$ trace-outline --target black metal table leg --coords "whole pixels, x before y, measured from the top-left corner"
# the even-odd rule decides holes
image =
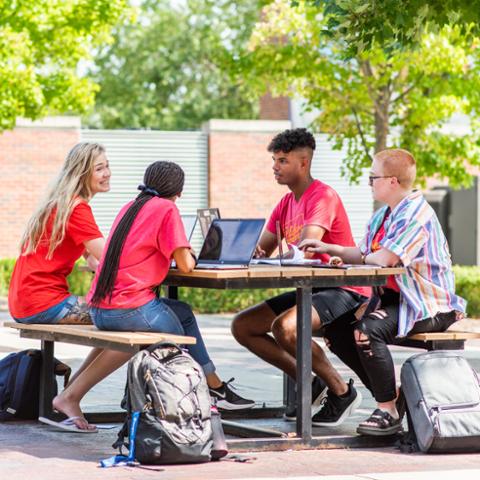
[[[294,380],[291,377],[284,373],[283,378],[284,383],[283,384],[283,403],[286,411],[291,411],[296,405],[296,388]]]
[[[166,287],[167,291],[167,297],[171,299],[178,300],[178,287],[176,286],[168,286]]]
[[[52,405],[52,401],[54,397],[54,382],[56,382],[54,371],[54,342],[50,341],[42,340],[41,343],[42,359],[40,380],[39,403],[39,416],[50,418],[52,417],[53,410]]]
[[[296,424],[297,436],[301,437],[304,442],[310,442],[312,438],[311,409],[311,383],[312,361],[311,340],[312,334],[311,319],[312,301],[311,297],[312,291],[311,287],[297,288],[297,395],[297,411]]]

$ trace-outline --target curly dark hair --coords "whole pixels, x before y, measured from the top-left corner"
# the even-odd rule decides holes
[[[315,150],[316,146],[314,136],[304,128],[297,128],[295,129],[288,129],[276,135],[271,141],[267,149],[270,152],[279,152],[279,151],[287,153],[297,149],[306,147]]]

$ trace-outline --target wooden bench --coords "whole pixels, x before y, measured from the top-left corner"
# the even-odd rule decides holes
[[[39,406],[39,416],[55,418],[52,409],[52,402],[54,394],[54,385],[55,379],[53,375],[54,343],[61,342],[92,347],[96,347],[135,353],[146,347],[159,342],[168,341],[183,345],[191,345],[196,343],[196,339],[192,337],[162,333],[105,331],[99,330],[93,325],[41,324],[23,324],[15,322],[4,322],[4,326],[18,330],[22,338],[36,339],[41,340],[42,361]],[[99,423],[105,421],[123,421],[123,413],[97,413],[86,415],[88,421]]]
[[[480,339],[480,333],[450,330],[443,332],[420,333],[409,336],[402,340],[396,345],[408,347],[425,349],[429,351],[438,350],[464,350],[465,342],[470,339]]]

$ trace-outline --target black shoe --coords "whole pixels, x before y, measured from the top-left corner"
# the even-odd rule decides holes
[[[319,412],[312,417],[312,425],[317,426],[337,426],[344,422],[355,410],[360,404],[362,400],[361,394],[353,386],[353,381],[351,378],[348,384],[348,396],[344,397],[341,397],[334,394],[329,389],[324,405]]]
[[[319,410],[322,406],[322,400],[326,397],[328,388],[323,380],[317,376],[315,376],[312,382],[312,407],[311,416],[315,415]],[[296,414],[297,410],[295,405],[289,409],[285,411],[284,416],[285,421],[296,421]]]
[[[210,394],[216,405],[219,410],[225,410],[229,411],[247,409],[252,408],[256,403],[252,400],[246,399],[241,397],[233,391],[230,384],[235,378],[231,378],[228,382],[223,382],[221,387],[214,389],[209,387]]]

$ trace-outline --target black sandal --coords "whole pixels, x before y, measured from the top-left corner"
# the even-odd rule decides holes
[[[368,419],[360,424],[357,428],[357,433],[364,435],[385,436],[393,435],[403,431],[401,419],[394,419],[388,412],[376,409]]]

